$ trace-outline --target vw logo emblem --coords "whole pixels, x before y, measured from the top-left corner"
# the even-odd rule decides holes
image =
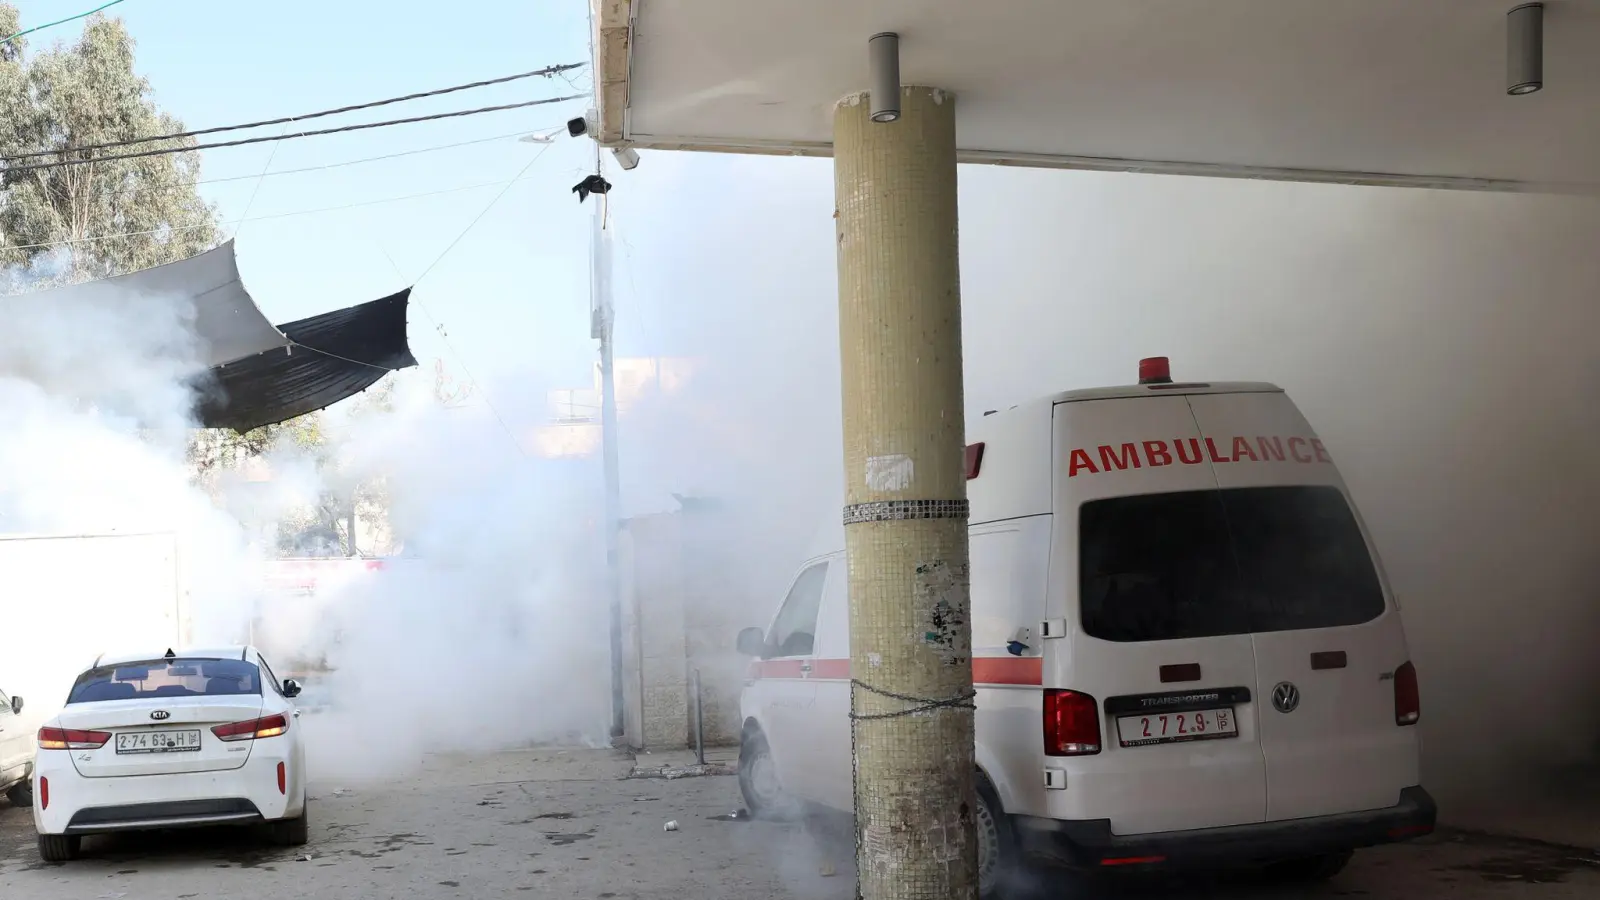
[[[1292,713],[1298,706],[1300,702],[1300,692],[1294,684],[1289,682],[1281,682],[1274,687],[1272,694],[1272,704],[1277,711],[1285,714]]]
[[[155,710],[149,714],[151,719],[159,721],[168,719],[170,716],[170,712],[163,710]]]

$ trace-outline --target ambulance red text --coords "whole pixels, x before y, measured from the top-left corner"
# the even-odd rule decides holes
[[[1332,460],[1320,438],[1259,436],[1254,438],[1236,437],[1231,439],[1203,438],[1184,438],[1173,440],[1150,440],[1112,445],[1101,445],[1093,449],[1079,448],[1071,451],[1068,476],[1173,465],[1223,464],[1241,462],[1284,462],[1304,464],[1331,464]]]

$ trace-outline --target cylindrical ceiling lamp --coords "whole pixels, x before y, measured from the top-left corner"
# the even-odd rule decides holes
[[[870,117],[873,122],[884,123],[895,122],[900,116],[901,85],[900,81],[899,38],[897,33],[887,32],[874,35],[869,40],[870,92]]]
[[[1507,15],[1507,92],[1511,95],[1522,95],[1540,91],[1543,86],[1543,21],[1544,3],[1524,3],[1511,9]]]

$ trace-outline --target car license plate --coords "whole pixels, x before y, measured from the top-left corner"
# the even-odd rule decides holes
[[[1126,747],[1237,737],[1239,732],[1235,712],[1232,708],[1220,708],[1175,712],[1154,713],[1119,717],[1117,723],[1121,746]]]
[[[200,751],[201,747],[201,732],[197,730],[181,730],[179,731],[160,731],[117,734],[115,738],[115,752],[119,754],[132,754]]]

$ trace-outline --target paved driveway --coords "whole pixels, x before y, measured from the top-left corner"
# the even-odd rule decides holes
[[[349,899],[543,896],[611,900],[618,898],[741,900],[756,897],[851,900],[851,849],[848,822],[836,820],[786,827],[724,818],[739,805],[736,781],[728,776],[657,780],[628,779],[632,762],[614,753],[590,751],[532,751],[463,759],[434,759],[417,778],[365,785],[321,784],[313,790],[313,843],[299,852],[263,846],[242,833],[190,832],[94,840],[86,843],[87,859],[61,867],[40,862],[27,812],[0,806],[0,895],[55,900],[184,900],[230,895]],[[1239,879],[1223,883],[1119,884],[1113,894],[1155,898],[1226,897],[1230,900],[1352,896],[1381,900],[1429,898],[1523,900],[1600,897],[1600,861],[1595,855],[1536,844],[1463,835],[1442,835],[1409,845],[1364,852],[1336,882],[1310,892],[1276,889]],[[668,820],[680,823],[676,831],[662,830]]]

